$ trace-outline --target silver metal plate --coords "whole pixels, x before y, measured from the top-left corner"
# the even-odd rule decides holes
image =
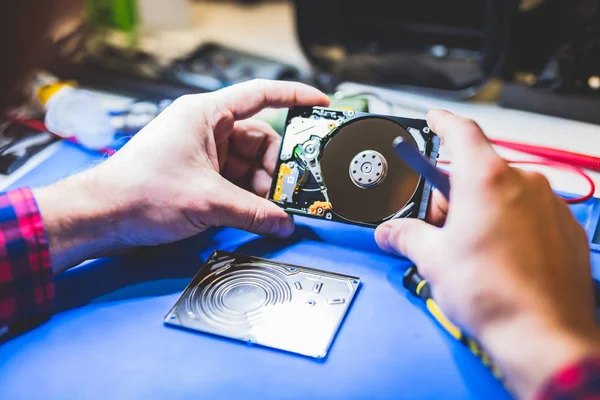
[[[350,163],[349,168],[349,172],[352,182],[360,188],[367,189],[377,185],[385,178],[387,171],[387,162],[383,156],[379,152],[372,150],[366,150],[357,154]]]
[[[299,168],[294,161],[288,163],[290,167],[290,172],[285,178],[282,183],[281,193],[281,200],[288,202],[291,202],[293,197],[296,186],[298,182],[299,172]]]
[[[275,262],[258,258],[220,251],[216,251],[201,268],[164,320],[166,324],[222,336],[317,358],[325,357],[360,283],[359,278],[294,265]]]

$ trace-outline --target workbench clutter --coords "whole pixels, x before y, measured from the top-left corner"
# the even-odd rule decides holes
[[[31,102],[22,106],[19,111],[8,113],[4,118],[10,122],[30,129],[36,133],[48,132],[56,137],[79,145],[86,149],[108,155],[112,155],[140,130],[172,103],[173,99],[160,97],[140,100],[128,99],[123,106],[111,107],[104,104],[103,95],[84,87],[71,80],[62,80],[48,72],[40,71],[35,74],[30,83]]]
[[[599,327],[594,318],[600,303],[600,199],[593,198],[600,169],[599,126],[504,109],[481,99],[499,79],[531,66],[518,62],[505,76],[499,72],[510,64],[509,35],[527,12],[556,15],[557,4],[567,0],[513,2],[456,0],[399,1],[403,13],[391,13],[390,1],[299,1],[99,0],[80,3],[87,40],[67,61],[32,70],[25,93],[28,107],[7,110],[0,90],[0,110],[8,122],[0,125],[0,171],[21,171],[0,182],[0,399],[517,399],[595,398],[600,382]],[[58,37],[54,27],[31,23],[35,18],[56,21],[60,31],[71,31],[72,22],[46,2],[0,1],[0,30],[26,41],[28,28],[40,25],[39,36]],[[591,59],[568,46],[557,70],[535,71],[552,89],[582,88],[581,60]],[[577,0],[577,12],[565,10],[565,20],[582,22],[581,31],[587,32],[583,9],[595,15],[600,0]],[[8,60],[33,52],[35,40],[18,46],[0,35],[0,51],[15,53]],[[547,56],[561,40],[547,40]],[[0,74],[0,82],[17,82],[11,74]],[[582,49],[592,44],[587,35],[581,36]],[[579,83],[569,85],[569,77],[578,76]]]
[[[92,93],[86,90],[76,87],[74,82],[62,81],[52,75],[40,73],[34,79],[33,92],[45,112],[44,121],[45,126],[48,131],[62,138],[73,140],[89,149],[98,150],[107,148],[114,142],[116,131],[111,122],[109,114],[103,107],[99,99]]]

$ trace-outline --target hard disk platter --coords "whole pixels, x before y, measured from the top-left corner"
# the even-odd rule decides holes
[[[376,226],[387,220],[406,217],[425,218],[431,189],[431,185],[395,155],[392,143],[399,136],[413,145],[435,165],[438,156],[439,140],[423,120],[317,107],[298,107],[290,109],[287,118],[274,180],[268,198],[290,213],[361,225]]]

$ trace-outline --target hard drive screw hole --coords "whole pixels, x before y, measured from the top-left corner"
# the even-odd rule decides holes
[[[377,176],[381,176],[380,175],[379,171],[378,173],[376,173]]]
[[[359,181],[362,181],[362,178],[359,178]]]
[[[358,162],[358,160],[357,160],[353,163],[357,164]]]
[[[363,154],[362,157],[365,158],[366,156],[366,154]]]
[[[423,132],[427,134],[430,132],[430,128],[429,127],[425,127],[424,129],[423,127]]]
[[[353,174],[357,173],[356,172],[356,170],[353,170]]]
[[[291,266],[290,271],[295,271],[296,269],[296,267],[292,267]]]
[[[381,166],[382,164],[383,163],[378,163],[378,166]]]
[[[358,284],[358,281],[356,280],[353,281],[354,284]]]
[[[372,182],[372,179],[369,179],[368,182]]]
[[[372,155],[372,158],[375,159],[377,157],[374,155]]]

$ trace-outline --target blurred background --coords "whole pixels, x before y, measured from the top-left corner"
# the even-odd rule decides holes
[[[447,2],[438,0],[398,1],[392,6],[389,1],[327,0],[265,1],[112,0],[87,0],[85,13],[89,30],[86,46],[78,59],[83,64],[199,90],[210,90],[255,77],[303,80],[332,93],[341,82],[355,82],[463,99],[478,95],[496,78],[506,84],[495,95],[504,105],[584,120],[600,121],[597,111],[600,83],[600,3],[596,0],[461,0]],[[520,102],[513,97],[536,98],[535,106],[524,99]],[[580,102],[577,107],[570,107],[569,102],[575,98]],[[562,97],[551,94],[563,95],[564,107],[555,107]]]
[[[54,61],[35,82],[38,101],[40,89],[57,82],[71,82],[72,86],[95,94],[95,99],[110,117],[110,145],[83,146],[107,151],[116,150],[179,95],[211,91],[253,78],[296,80],[311,84],[330,94],[334,107],[422,118],[429,108],[441,107],[476,118],[490,136],[517,141],[531,141],[574,151],[600,153],[600,0],[400,0],[393,2],[378,0],[271,0],[236,1],[180,0],[86,0],[64,12],[56,27],[61,34]],[[55,135],[40,136],[48,126],[38,124],[44,116],[20,113],[19,124],[4,132],[0,150],[0,173],[6,177],[21,168],[31,158],[57,139]],[[271,123],[281,133],[286,110],[264,110],[258,117]],[[55,106],[55,117],[44,121],[58,136],[80,142],[74,133],[59,135],[64,118]],[[22,131],[27,128],[37,136],[36,146],[15,147],[27,134]],[[105,121],[84,113],[73,116],[72,106],[67,117],[88,123],[92,120]],[[91,99],[71,98],[72,102],[93,108]]]

